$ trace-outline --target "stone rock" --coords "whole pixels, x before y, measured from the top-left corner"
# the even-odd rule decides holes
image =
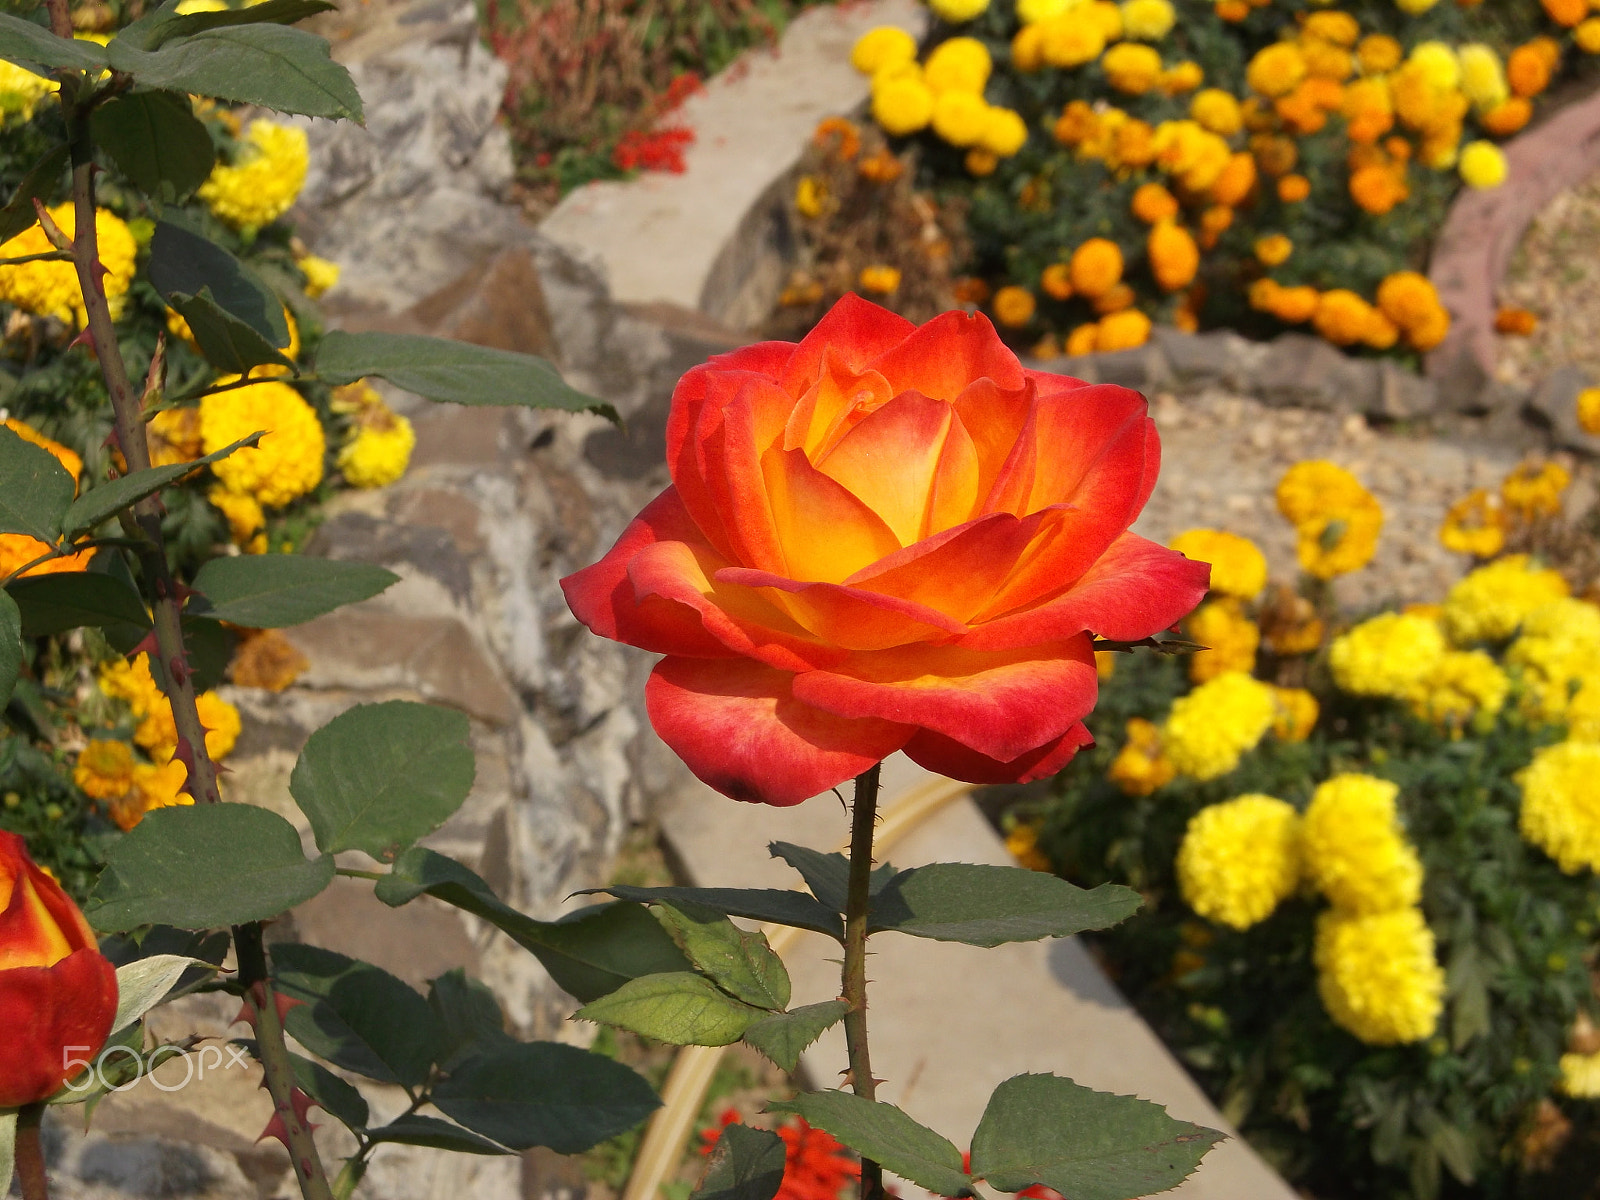
[[[1176,381],[1185,384],[1223,382],[1234,366],[1234,358],[1226,339],[1230,335],[1209,333],[1187,333],[1171,327],[1157,325],[1152,332],[1152,341],[1161,349]]]
[[[1434,381],[1397,365],[1388,359],[1379,362],[1379,387],[1377,405],[1372,411],[1374,415],[1391,420],[1404,421],[1430,416],[1439,407],[1439,390]]]
[[[1147,345],[1122,351],[1098,353],[1094,356],[1097,382],[1114,384],[1138,390],[1150,390],[1171,382],[1172,374],[1164,354],[1156,344]]]
[[[1586,388],[1594,386],[1593,382],[1581,368],[1569,365],[1558,369],[1547,376],[1528,400],[1528,407],[1541,423],[1545,423],[1558,444],[1593,455],[1600,455],[1600,437],[1584,431],[1577,419],[1576,402],[1578,394]]]
[[[1350,358],[1322,339],[1290,332],[1273,340],[1255,376],[1253,390],[1266,404],[1362,413],[1380,411],[1380,390],[1377,366],[1372,361]]]

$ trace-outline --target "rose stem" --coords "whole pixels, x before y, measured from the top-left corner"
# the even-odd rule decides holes
[[[15,1137],[15,1167],[24,1200],[48,1200],[49,1192],[45,1161],[41,1146],[40,1125],[45,1106],[42,1102],[25,1105],[18,1112]]]
[[[875,1098],[875,1080],[872,1074],[867,1040],[866,953],[873,843],[881,764],[876,764],[857,777],[852,819],[842,978],[842,997],[850,1006],[843,1019],[852,1087],[856,1094],[870,1100]],[[879,1163],[863,1157],[861,1164],[859,1200],[883,1200],[882,1169]]]
[[[301,1119],[295,1109],[292,1092],[296,1086],[276,997],[268,971],[261,924],[253,923],[233,928],[240,983],[244,985],[246,997],[256,1010],[257,1049],[276,1116],[281,1122],[284,1138],[303,1200],[334,1200],[309,1124]]]

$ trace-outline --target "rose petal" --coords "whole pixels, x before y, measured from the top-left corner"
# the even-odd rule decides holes
[[[1173,626],[1200,602],[1208,587],[1210,565],[1190,560],[1136,534],[1123,533],[1067,593],[1040,605],[986,622],[961,639],[962,646],[989,651],[1009,651],[1089,631],[1112,640],[1138,640]]]
[[[599,561],[562,579],[560,584],[571,612],[594,633],[655,652],[710,657],[730,657],[736,653],[710,634],[695,609],[677,601],[656,596],[641,600],[628,576],[629,565],[640,552],[653,545],[670,542],[704,546],[705,542],[686,510],[676,487],[668,487],[629,524],[610,551]]]
[[[1022,388],[1003,389],[991,379],[979,379],[967,386],[953,403],[959,420],[973,441],[979,464],[977,495],[979,501],[987,498],[1028,421],[1037,393],[1035,379],[1042,373],[1028,371]],[[1054,383],[1066,377],[1043,376]]]
[[[785,564],[782,570],[748,558],[743,563],[801,582],[839,582],[859,569],[900,549],[899,542],[885,523],[849,491],[813,467],[801,450],[785,450],[775,445],[762,459],[767,494]]]
[[[968,627],[930,608],[898,598],[831,583],[802,583],[769,573],[729,567],[716,573],[716,581],[759,590],[790,614],[798,624],[826,645],[854,650],[877,650],[932,640],[947,641],[966,632]],[[826,665],[815,660],[806,667]]]
[[[1025,378],[1016,356],[1001,341],[987,317],[980,313],[948,311],[919,327],[870,364],[887,378],[895,392],[916,391],[933,398],[954,401],[977,379],[989,378],[1005,390],[1022,387]]]
[[[913,334],[917,327],[909,321],[852,293],[846,293],[796,347],[780,378],[784,390],[795,396],[803,395],[817,379],[827,352],[833,350],[847,369],[857,372],[864,370],[877,358]]]
[[[926,769],[951,778],[979,785],[1018,784],[1031,782],[1057,773],[1073,758],[1078,750],[1094,745],[1094,738],[1080,721],[1073,725],[1057,739],[1006,762],[987,757],[953,740],[927,730],[920,730],[903,748],[907,756]]]
[[[1146,404],[1140,393],[1110,385],[1095,385],[1039,395],[1029,419],[984,505],[984,512],[1008,511],[1021,516],[1053,504],[1071,503],[1085,509],[1096,508],[1125,529],[1142,500],[1148,444],[1155,440],[1154,427],[1146,415]]]
[[[884,377],[876,371],[857,372],[847,364],[842,353],[830,347],[824,354],[818,377],[793,406],[785,427],[784,449],[802,448],[814,463],[861,418],[892,399],[893,393]]]
[[[786,561],[762,469],[763,455],[778,446],[793,400],[768,379],[746,374],[739,380],[736,394],[724,410],[720,436],[706,441],[705,453],[707,486],[730,537],[733,561],[761,569],[783,571]]]
[[[857,497],[889,526],[903,547],[924,537],[933,495],[934,481],[955,414],[951,405],[913,392],[903,392],[867,415],[849,429],[823,457],[810,456],[814,465]]]
[[[796,698],[842,717],[876,717],[937,731],[988,756],[1007,762],[1056,738],[1092,710],[1097,694],[1097,680],[1089,637],[1082,637],[1007,653],[972,653],[955,646],[922,645],[855,654],[837,667],[798,675],[793,685]]]
[[[0,971],[0,1028],[6,1031],[5,1055],[0,1055],[0,1110],[32,1103],[50,1096],[68,1079],[68,1060],[94,1056],[105,1042],[116,1010],[117,984],[113,966],[93,946],[79,950],[49,967],[22,967]]]
[[[646,686],[646,706],[655,731],[704,783],[735,799],[789,807],[858,775],[903,745],[913,731],[881,719],[852,720],[825,713],[794,699],[790,685],[795,676],[748,660],[720,661],[668,657],[656,666]]]

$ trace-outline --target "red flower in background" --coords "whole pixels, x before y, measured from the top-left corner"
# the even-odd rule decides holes
[[[823,1130],[813,1128],[801,1117],[775,1130],[787,1147],[784,1177],[774,1200],[836,1200],[845,1184],[860,1177],[860,1163],[838,1142]],[[724,1111],[717,1126],[701,1131],[701,1155],[709,1155],[716,1145],[725,1127],[742,1121],[737,1112],[731,1108]]]
[[[672,484],[637,517],[603,560],[561,581],[571,609],[593,632],[667,655],[651,675],[645,698],[654,729],[703,781],[733,798],[788,806],[831,788],[899,749],[932,771],[975,783],[1023,782],[1055,772],[1091,739],[1082,722],[1098,698],[1091,636],[1134,641],[1172,626],[1205,595],[1209,568],[1127,531],[1156,485],[1160,446],[1141,394],[1024,369],[984,316],[949,312],[921,326],[848,294],[801,343],[757,343],[690,370],[675,389],[666,435]]]

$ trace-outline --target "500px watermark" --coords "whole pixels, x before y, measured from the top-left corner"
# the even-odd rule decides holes
[[[72,1079],[65,1087],[70,1092],[102,1091],[115,1092],[126,1089],[147,1075],[152,1086],[163,1092],[176,1092],[211,1073],[252,1066],[253,1061],[246,1049],[237,1045],[206,1044],[187,1054],[178,1047],[162,1046],[146,1053],[125,1045],[110,1045],[92,1060],[73,1055],[90,1050],[90,1046],[67,1046],[63,1048],[63,1067]],[[174,1078],[172,1072],[164,1072],[165,1080],[153,1074],[155,1068],[174,1060],[181,1060],[186,1067],[181,1078]]]

